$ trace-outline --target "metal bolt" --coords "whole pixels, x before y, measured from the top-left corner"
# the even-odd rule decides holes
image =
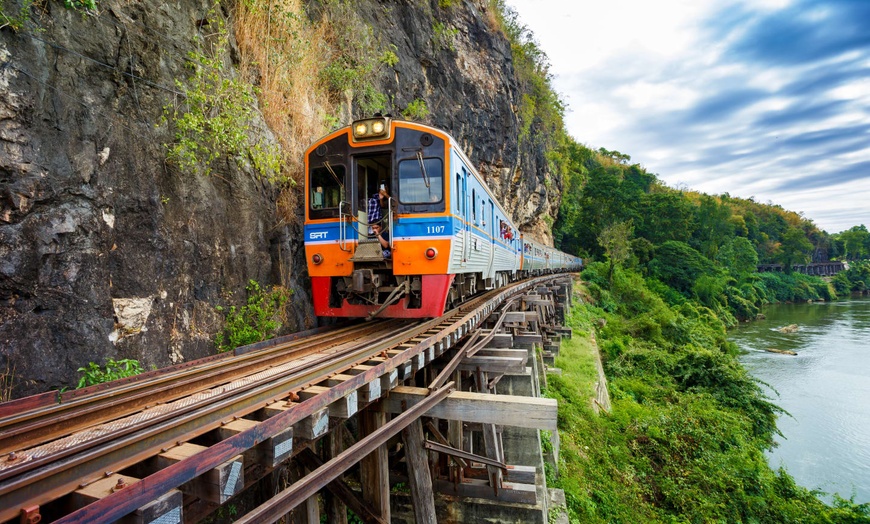
[[[124,479],[125,478],[119,478],[115,486],[113,487],[111,491],[114,492],[121,490],[127,487],[128,486]]]
[[[14,451],[12,452],[10,452],[7,457],[7,462],[12,462],[18,459],[18,457]]]

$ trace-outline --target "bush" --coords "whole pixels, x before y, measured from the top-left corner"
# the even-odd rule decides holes
[[[138,375],[143,371],[138,361],[131,359],[124,359],[117,361],[110,358],[102,369],[98,364],[91,362],[85,367],[80,367],[77,371],[83,374],[78,383],[76,388],[81,388],[96,384],[108,382],[122,378]]]
[[[280,327],[284,313],[283,309],[292,292],[285,288],[276,286],[270,291],[264,291],[256,281],[250,280],[246,289],[248,293],[247,304],[238,309],[233,305],[227,314],[224,328],[217,335],[215,341],[218,351],[223,352],[232,350],[238,347],[262,341],[274,336]],[[223,307],[218,306],[217,311],[223,311]]]

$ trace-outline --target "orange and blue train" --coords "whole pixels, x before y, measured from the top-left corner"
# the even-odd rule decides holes
[[[582,260],[524,237],[456,142],[447,132],[421,124],[377,116],[357,121],[318,140],[305,151],[305,212],[304,243],[316,315],[328,317],[370,317],[419,318],[436,317],[480,291],[492,289],[528,276],[581,269]]]

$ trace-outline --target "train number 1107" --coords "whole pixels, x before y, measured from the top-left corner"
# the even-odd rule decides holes
[[[437,225],[435,226],[427,226],[427,234],[442,234],[445,232],[446,226],[444,225]]]

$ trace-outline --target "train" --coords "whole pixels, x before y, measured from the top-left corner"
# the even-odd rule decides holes
[[[534,241],[520,232],[454,138],[445,131],[419,123],[379,115],[358,120],[314,142],[304,153],[305,183],[304,246],[315,314],[322,317],[345,317],[434,318],[476,294],[530,276],[581,269],[582,259]]]

